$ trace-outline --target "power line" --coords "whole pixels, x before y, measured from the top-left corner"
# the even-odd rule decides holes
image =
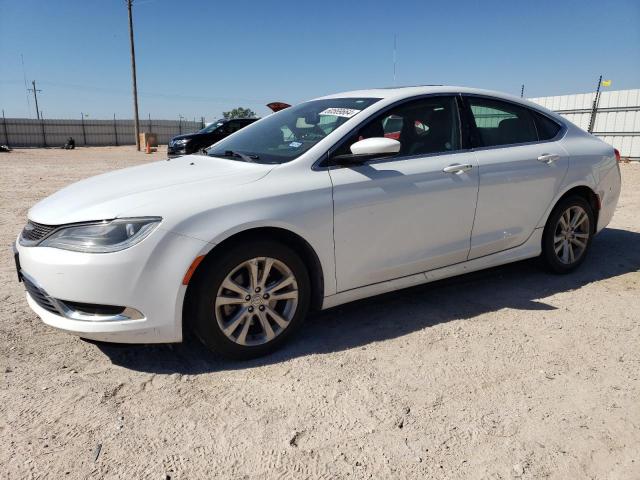
[[[142,90],[138,94],[139,97],[154,98],[161,98],[201,102],[206,101],[222,103],[231,102],[241,102],[266,103],[274,99],[269,98],[229,97],[208,96],[198,95],[187,95],[175,93],[149,92]],[[105,87],[95,86],[90,87],[85,85],[46,81],[41,81],[41,84],[62,88],[77,90],[81,90],[89,92],[98,92],[117,95],[129,95],[130,93],[124,90]],[[8,83],[6,82],[0,81],[0,83]]]
[[[171,100],[175,100],[199,102],[207,102],[223,104],[231,102],[243,102],[263,105],[273,100],[273,96],[260,98],[237,96],[219,96],[197,95],[188,95],[170,92],[158,92],[139,90],[138,97],[145,98],[158,98]],[[98,93],[109,94],[119,96],[127,96],[131,95],[131,91],[114,88],[98,86],[89,86],[75,83],[57,82],[45,80],[41,80],[39,84],[52,87],[92,93]],[[5,84],[18,84],[23,83],[18,80],[4,80],[0,79],[0,85]],[[25,82],[25,90],[28,86]]]

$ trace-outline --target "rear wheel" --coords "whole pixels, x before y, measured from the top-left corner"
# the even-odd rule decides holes
[[[297,254],[286,246],[273,242],[256,242],[239,245],[226,252],[208,265],[205,272],[198,280],[194,331],[207,347],[227,357],[242,359],[264,355],[278,348],[298,329],[308,311],[310,294],[310,285],[308,273],[304,264]]]
[[[548,220],[544,230],[542,246],[542,258],[547,267],[557,273],[567,273],[578,267],[584,260],[589,249],[595,228],[593,211],[591,205],[583,197],[573,196],[563,200],[555,207]]]

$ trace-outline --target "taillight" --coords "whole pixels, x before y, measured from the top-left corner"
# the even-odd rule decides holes
[[[621,160],[621,156],[619,150],[614,148],[614,150],[615,156],[617,161],[620,162]]]

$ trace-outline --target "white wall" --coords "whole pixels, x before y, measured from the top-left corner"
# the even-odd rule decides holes
[[[640,160],[640,89],[609,91],[605,88],[601,93],[593,131],[594,135],[609,143],[620,151],[622,156]],[[586,131],[589,125],[595,92],[590,93],[534,98],[529,100],[556,112]]]

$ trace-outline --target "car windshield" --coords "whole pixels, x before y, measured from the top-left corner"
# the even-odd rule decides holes
[[[307,102],[279,111],[219,142],[208,149],[208,155],[232,158],[242,160],[242,155],[248,156],[258,163],[284,163],[297,158],[348,120],[379,100],[378,98],[333,98]]]
[[[210,133],[217,129],[219,127],[223,125],[226,121],[225,119],[220,119],[214,121],[210,124],[204,128],[199,131],[198,133]]]

